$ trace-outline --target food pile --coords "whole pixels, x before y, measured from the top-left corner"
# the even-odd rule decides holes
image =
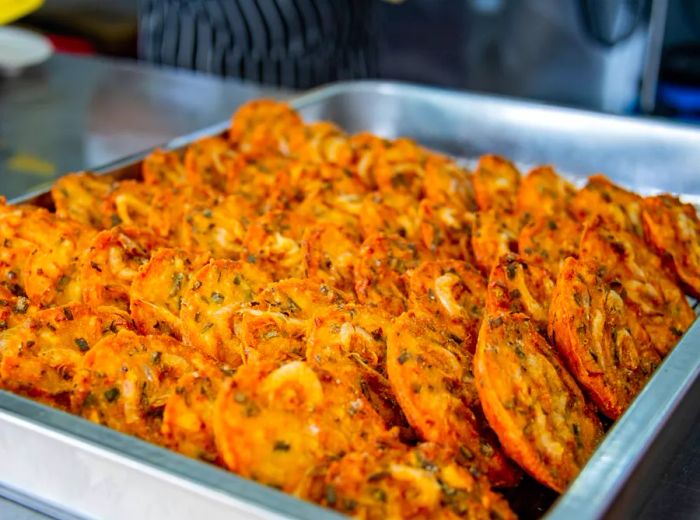
[[[511,518],[515,515],[497,489],[518,486],[523,470],[554,491],[563,492],[582,467],[604,434],[600,416],[618,419],[695,318],[684,293],[700,296],[700,225],[694,208],[668,195],[642,198],[595,174],[580,191],[545,165],[522,176],[508,160],[491,155],[481,157],[473,171],[408,139],[387,140],[367,133],[347,135],[328,122],[306,124],[286,104],[257,100],[237,111],[225,136],[201,139],[180,152],[155,151],[143,161],[142,180],[120,180],[83,172],[64,176],[51,189],[55,211],[29,205],[0,205],[0,387],[228,469],[270,486],[359,518]]]

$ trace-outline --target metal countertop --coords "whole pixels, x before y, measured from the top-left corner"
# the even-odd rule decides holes
[[[94,167],[163,143],[177,136],[191,132],[228,118],[237,106],[246,100],[262,96],[285,98],[290,92],[183,71],[158,68],[132,62],[55,55],[47,62],[14,78],[0,77],[0,193],[10,198],[45,184],[66,172]],[[640,518],[700,518],[700,422],[696,421],[687,439],[679,445],[676,455],[668,463],[668,469],[651,495]],[[0,517],[21,520],[37,520],[46,516],[0,498]]]

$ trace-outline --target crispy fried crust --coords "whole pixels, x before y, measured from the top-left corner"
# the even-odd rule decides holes
[[[653,253],[636,234],[613,227],[599,217],[589,222],[585,227],[580,246],[580,259],[596,261],[605,267],[604,279],[609,282],[618,282],[623,286],[622,298],[636,307],[640,321],[649,334],[658,352],[663,356],[670,351],[694,320],[695,316],[682,291],[663,269],[661,259]]]
[[[110,176],[99,176],[86,172],[70,174],[59,178],[51,188],[51,193],[56,209],[57,217],[68,218],[97,229],[102,229],[104,216],[101,210],[102,202],[112,188],[114,181]]]
[[[695,207],[690,204],[684,204],[677,198],[670,195],[661,195],[645,198],[642,203],[642,218],[645,238],[666,261],[688,292],[696,298],[700,298],[700,224]]]
[[[367,238],[361,246],[358,260],[355,266],[355,292],[360,303],[374,304],[384,309],[391,314],[398,315],[407,309],[408,297],[406,273],[411,269],[416,267],[425,254],[413,243],[396,236],[386,236],[381,233]]]
[[[472,245],[476,263],[484,274],[488,276],[500,257],[511,252],[516,252],[519,226],[519,222],[516,216],[510,213],[495,209],[478,212],[475,217],[474,232],[472,236]]]
[[[569,258],[565,262],[557,282],[550,309],[550,335],[572,373],[604,414],[615,420],[621,415],[644,385],[661,360],[644,328],[640,325],[635,309],[625,303],[620,293],[623,287],[618,283],[606,283],[602,275],[605,270],[603,266],[591,261],[585,262]]]
[[[215,365],[213,360],[167,336],[140,336],[128,330],[121,330],[116,334],[106,336],[90,349],[84,357],[75,378],[75,387],[72,397],[72,406],[75,411],[91,421],[156,442],[164,443],[161,432],[163,409],[170,396],[175,392],[178,380],[186,374],[198,370],[214,370]]]
[[[229,140],[244,154],[255,157],[267,154],[286,154],[302,145],[304,139],[303,122],[297,113],[290,108],[287,104],[271,100],[258,100],[247,103],[239,108],[232,118],[229,130]]]
[[[590,217],[600,216],[610,224],[641,237],[643,233],[641,215],[642,198],[638,195],[628,191],[616,185],[603,175],[598,174],[590,177],[586,186],[578,192],[572,201],[572,212],[581,222]]]
[[[487,481],[471,474],[453,461],[450,452],[435,444],[425,443],[410,449],[395,447],[367,452],[354,452],[331,464],[314,498],[326,506],[359,518],[384,518],[388,519],[421,518],[451,519],[455,518],[484,519],[511,519],[515,518],[506,501],[491,490]]]
[[[559,492],[563,492],[589,457],[603,434],[600,422],[585,400],[577,385],[530,320],[522,314],[504,314],[496,316],[488,314],[483,321],[474,362],[475,380],[485,415],[498,437],[506,453],[537,480]]]
[[[234,334],[233,316],[243,305],[252,302],[270,280],[267,274],[260,270],[253,264],[228,260],[215,260],[202,267],[191,278],[182,294],[179,315],[182,327],[182,336],[185,343],[218,360],[235,366],[241,363],[240,345]]]
[[[493,209],[503,211],[513,211],[520,183],[520,174],[511,162],[501,157],[494,155],[485,155],[480,158],[473,175],[473,182],[476,201],[479,209],[483,211]]]
[[[426,199],[435,204],[454,206],[462,210],[471,212],[477,209],[471,174],[455,162],[445,157],[430,154],[425,164],[425,174],[423,186],[423,191]]]
[[[472,357],[461,346],[439,331],[436,324],[426,315],[421,315],[410,311],[397,318],[389,334],[387,350],[387,368],[389,379],[397,399],[410,423],[425,441],[441,443],[463,458],[466,465],[476,471],[486,473],[491,481],[499,485],[514,485],[517,481],[517,475],[502,454],[498,445],[491,442],[471,408],[478,408],[478,398],[471,369]]]
[[[487,313],[492,316],[504,313],[521,313],[530,317],[539,331],[546,335],[550,304],[555,283],[555,279],[551,276],[549,272],[537,266],[530,265],[516,255],[510,254],[503,257],[493,269],[490,276],[485,300]]]
[[[558,175],[551,166],[541,166],[531,170],[522,180],[518,192],[515,207],[516,212],[522,215],[526,214],[532,218],[537,218],[556,215],[569,210],[571,202],[576,193],[575,187],[566,180]]]
[[[27,316],[20,324],[4,333],[0,339],[0,386],[65,408],[69,408],[69,399],[73,388],[75,374],[81,365],[83,356],[102,339],[132,326],[128,316],[113,309],[98,309],[78,303],[43,310]]]
[[[536,217],[524,225],[518,236],[518,251],[520,256],[531,265],[535,265],[543,267],[556,277],[563,262],[567,257],[578,256],[579,244],[583,226],[566,212],[560,212],[552,215]]]
[[[325,282],[343,291],[350,292],[354,291],[354,267],[357,260],[357,252],[359,246],[354,238],[345,231],[343,227],[335,224],[323,223],[307,228],[304,233],[302,242],[305,276],[309,278]]]
[[[447,260],[423,262],[415,269],[410,272],[409,281],[409,298],[411,306],[435,317],[446,331],[457,343],[462,345],[470,352],[474,352],[486,293],[486,284],[484,279],[476,269],[462,262]]]

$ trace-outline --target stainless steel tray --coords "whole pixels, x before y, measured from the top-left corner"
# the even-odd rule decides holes
[[[306,119],[329,119],[349,131],[367,130],[389,137],[401,135],[412,137],[425,145],[466,159],[487,152],[504,154],[522,164],[551,163],[572,178],[581,180],[591,173],[601,170],[614,180],[641,192],[668,191],[681,194],[689,201],[700,200],[700,132],[694,128],[650,120],[624,118],[495,97],[443,91],[430,88],[380,82],[341,83],[316,90],[291,101]],[[54,513],[67,517],[126,518],[337,518],[336,514],[241,478],[233,474],[5,392],[0,392],[0,494],[42,503]],[[545,513],[551,519],[622,517],[633,516],[675,442],[685,434],[700,410],[700,325],[696,322],[668,357],[623,417],[616,423],[569,490],[551,506],[551,496],[535,485],[524,499],[535,506],[522,509],[527,517]],[[137,177],[143,153],[107,166],[98,171],[122,177]],[[199,137],[219,133],[227,127],[224,123],[169,142],[165,148],[176,149]],[[49,204],[46,194],[34,193],[22,198]]]

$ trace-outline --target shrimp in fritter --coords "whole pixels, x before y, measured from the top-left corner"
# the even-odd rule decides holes
[[[696,298],[700,298],[700,224],[695,207],[690,204],[685,204],[669,194],[645,198],[642,203],[642,216],[645,238],[670,266],[673,271],[685,288]]]
[[[612,183],[605,175],[598,174],[590,177],[586,186],[576,194],[572,201],[572,212],[581,222],[590,217],[600,216],[611,225],[641,237],[643,233],[641,216],[642,206],[642,198],[638,195],[628,191]]]
[[[517,251],[517,245],[519,222],[516,216],[508,212],[496,210],[479,211],[475,216],[474,230],[471,238],[475,261],[484,274],[488,275],[501,257],[511,252]]]
[[[541,166],[531,170],[521,181],[515,205],[516,212],[521,215],[528,214],[531,218],[550,217],[568,211],[572,200],[576,193],[575,187],[566,180],[558,175],[551,166]]]
[[[145,157],[142,163],[142,170],[143,182],[150,185],[162,187],[167,186],[176,186],[181,185],[187,182],[187,171],[184,164],[182,156],[178,151],[168,151],[156,149]]]
[[[537,480],[558,492],[563,492],[590,456],[603,434],[600,422],[573,379],[528,317],[521,314],[487,315],[483,320],[474,361],[474,374],[479,397],[490,426],[494,429],[506,453]]]
[[[607,283],[601,278],[606,269],[598,263],[578,261],[572,258],[566,260],[557,282],[550,309],[550,334],[558,350],[575,376],[604,414],[617,420],[644,385],[661,360],[644,328],[640,325],[635,309],[626,304],[620,294],[623,289],[619,282]]]
[[[450,448],[456,456],[460,456],[466,466],[474,471],[486,473],[491,481],[498,485],[514,485],[518,480],[517,473],[502,454],[498,445],[494,444],[472,409],[480,407],[472,372],[472,356],[460,345],[443,333],[428,315],[417,314],[409,310],[396,319],[388,337],[387,354],[387,366],[389,379],[397,399],[409,422],[426,441],[439,443]]]
[[[513,212],[520,183],[520,173],[510,161],[495,155],[484,155],[479,160],[473,175],[473,182],[476,201],[479,209],[483,211],[494,210]]]
[[[249,156],[259,156],[279,153],[286,155],[301,146],[305,138],[303,122],[298,114],[285,103],[269,100],[256,100],[248,103],[239,108],[232,118],[228,134],[230,142],[243,153]]]
[[[445,157],[431,154],[427,159],[425,165],[425,176],[423,182],[423,191],[426,199],[434,204],[448,205],[470,212],[475,211],[477,208],[471,174],[455,162]]]
[[[409,273],[409,298],[411,306],[432,315],[456,343],[462,345],[470,352],[474,352],[486,294],[486,282],[480,273],[474,268],[465,263],[451,260],[425,261]]]
[[[101,308],[96,309],[80,303],[38,311],[13,328],[5,332],[0,338],[0,387],[25,394],[65,408],[69,408],[69,401],[74,384],[74,377],[82,362],[83,356],[101,340],[131,326],[131,322],[126,314],[113,309]]]
[[[304,268],[306,277],[325,282],[346,292],[352,292],[354,288],[354,267],[357,260],[359,243],[340,226],[326,223],[308,227],[304,232],[302,242],[304,257]]]
[[[182,327],[182,336],[185,343],[218,360],[236,366],[241,362],[240,346],[235,336],[232,318],[241,306],[253,301],[270,280],[268,275],[252,264],[245,261],[215,260],[204,266],[192,275],[181,297],[179,315]]]
[[[555,278],[564,260],[571,256],[578,256],[579,243],[583,226],[566,212],[560,212],[552,215],[537,217],[526,223],[521,230],[518,237],[518,251],[520,256],[531,265],[536,265],[547,269]]]
[[[232,149],[226,139],[217,136],[203,138],[196,141],[188,146],[184,157],[184,164],[188,183],[205,185],[219,192],[225,193],[229,191],[229,184],[243,166],[245,162],[241,155]]]
[[[534,265],[530,265],[516,255],[511,254],[502,257],[491,273],[486,294],[486,312],[493,316],[503,313],[521,313],[530,317],[535,325],[541,333],[546,334],[548,321],[548,313],[555,284],[555,280],[548,271]]]
[[[636,307],[640,321],[651,337],[658,352],[663,356],[671,350],[694,320],[695,315],[682,291],[664,270],[661,261],[636,234],[609,226],[601,217],[589,221],[584,230],[580,247],[580,259],[598,261],[605,269],[603,276],[606,282],[618,282],[622,288],[621,296]]]
[[[101,209],[102,203],[113,187],[114,181],[109,175],[97,175],[87,172],[68,174],[57,179],[51,189],[51,193],[56,209],[56,215],[61,218],[69,218],[97,229],[102,229],[104,225],[104,215]]]

